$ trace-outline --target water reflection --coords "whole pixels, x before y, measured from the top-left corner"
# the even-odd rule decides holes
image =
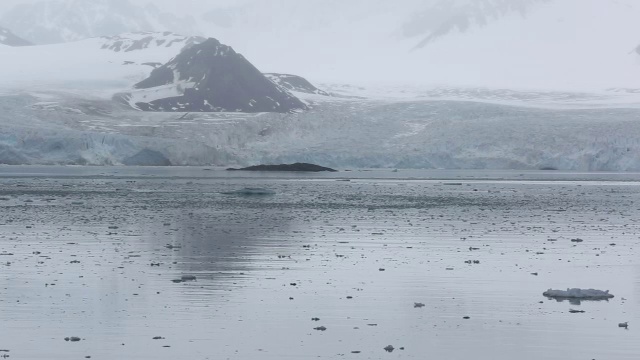
[[[565,301],[566,301],[573,305],[580,305],[584,302],[609,302],[609,299],[581,299],[577,298],[561,297],[547,297],[548,300],[556,300],[556,302],[561,303]]]

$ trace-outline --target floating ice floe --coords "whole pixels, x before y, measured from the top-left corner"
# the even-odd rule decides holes
[[[245,188],[238,190],[234,191],[226,192],[223,194],[230,195],[250,196],[257,195],[275,195],[275,192],[271,190],[262,188]]]
[[[549,289],[543,293],[543,295],[550,298],[565,299],[576,299],[593,300],[597,300],[613,298],[615,296],[611,294],[610,295],[609,290],[603,291],[604,290],[588,289],[573,288],[569,288],[566,290],[557,290]]]

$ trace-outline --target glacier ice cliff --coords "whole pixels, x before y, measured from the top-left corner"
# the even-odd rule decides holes
[[[640,109],[631,108],[591,108],[587,109],[526,107],[515,104],[493,104],[479,101],[363,99],[317,96],[310,100],[311,111],[290,114],[264,113],[148,113],[133,110],[106,100],[87,101],[62,94],[52,94],[44,101],[36,95],[25,94],[0,97],[0,164],[83,164],[102,165],[121,164],[145,149],[161,154],[172,165],[199,165],[242,166],[269,163],[315,163],[335,168],[382,168],[511,169],[532,169],[551,168],[581,171],[640,171]]]

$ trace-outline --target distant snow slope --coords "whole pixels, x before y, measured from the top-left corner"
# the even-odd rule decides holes
[[[4,14],[0,19],[1,23],[28,38],[38,44],[47,44],[80,40],[92,37],[112,35],[129,32],[152,31],[171,31],[180,33],[196,35],[197,31],[192,17],[178,17],[172,14],[162,11],[152,4],[143,7],[126,0],[56,0],[51,1],[28,2],[17,6]]]
[[[44,45],[20,48],[0,48],[0,57],[4,58],[0,71],[0,76],[3,80],[0,84],[0,92],[50,90],[74,92],[83,96],[97,96],[109,98],[116,92],[128,89],[137,82],[147,77],[153,69],[167,62],[185,48],[203,42],[206,38],[176,35],[168,32],[160,33],[142,32],[124,34],[108,37],[102,37],[61,44]]]
[[[9,30],[5,28],[0,27],[0,44],[10,46],[25,46],[32,45],[30,42],[15,35]]]
[[[422,38],[415,48],[421,48],[427,46],[440,38],[456,32],[462,33],[475,30],[480,27],[486,26],[495,21],[499,21],[501,18],[516,15],[526,18],[530,11],[543,3],[547,3],[553,0],[451,0],[445,1],[441,0],[432,2],[432,5],[418,11],[403,25],[402,30],[403,35],[409,38]]]

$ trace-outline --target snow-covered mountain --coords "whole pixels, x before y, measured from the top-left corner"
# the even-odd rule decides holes
[[[97,98],[110,99],[116,94],[126,93],[127,102],[137,109],[168,111],[244,111],[248,112],[267,111],[287,112],[296,109],[305,109],[306,105],[287,92],[304,90],[300,84],[321,94],[321,91],[302,78],[290,75],[297,87],[292,88],[293,83],[282,80],[278,82],[271,81],[243,57],[228,46],[221,44],[215,40],[197,36],[184,36],[168,32],[140,32],[101,37],[66,43],[34,46],[20,49],[7,47],[0,48],[0,56],[5,60],[0,69],[0,93],[14,93],[40,91],[74,94],[80,98]],[[166,103],[172,101],[177,102],[172,105]]]
[[[243,56],[237,53],[229,46],[222,44],[216,39],[210,38],[202,43],[194,45],[184,50],[169,62],[153,70],[149,77],[135,85],[136,91],[123,96],[133,107],[146,111],[191,112],[277,112],[284,113],[307,108],[301,101],[269,80]]]
[[[180,17],[163,11],[151,3],[145,6],[139,6],[128,0],[56,0],[20,4],[5,13],[0,18],[0,22],[37,44],[48,44],[73,41],[94,37],[114,35],[131,32],[152,31],[169,31],[197,36],[198,31],[194,25],[195,20],[190,16]]]
[[[33,44],[30,42],[17,36],[7,29],[0,26],[0,44],[10,46],[28,46]]]
[[[520,15],[524,20],[530,11],[543,3],[553,0],[450,0],[433,2],[432,6],[422,9],[412,16],[402,27],[402,33],[405,37],[420,39],[415,48],[421,48],[426,46],[440,38],[456,32],[462,33],[475,30],[479,27],[486,26],[505,17]]]

